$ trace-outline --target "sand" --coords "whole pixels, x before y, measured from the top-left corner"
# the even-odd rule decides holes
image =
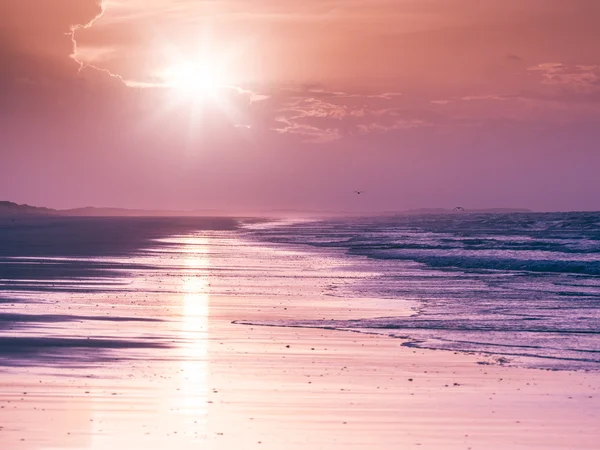
[[[352,284],[354,277],[371,276],[363,272],[338,272],[332,259],[264,246],[240,239],[233,231],[213,231],[174,241],[172,246],[136,256],[137,267],[102,281],[102,289],[79,289],[86,283],[41,291],[32,290],[24,300],[16,297],[0,302],[2,314],[13,314],[0,331],[3,349],[0,376],[0,450],[49,449],[365,449],[597,449],[600,441],[600,375],[593,372],[545,371],[489,364],[491,357],[409,348],[402,339],[331,330],[234,324],[294,319],[375,317],[409,313],[414,305],[331,295],[330,283]],[[102,262],[118,266],[123,260],[109,257]]]

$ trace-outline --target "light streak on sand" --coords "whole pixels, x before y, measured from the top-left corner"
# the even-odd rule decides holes
[[[206,418],[207,412],[208,382],[208,336],[209,298],[209,280],[206,270],[209,266],[207,239],[199,237],[194,239],[191,247],[194,251],[185,262],[185,266],[193,271],[184,281],[183,287],[182,324],[181,336],[184,341],[182,348],[181,373],[181,389],[184,394],[180,399],[182,403],[181,408],[187,413]]]

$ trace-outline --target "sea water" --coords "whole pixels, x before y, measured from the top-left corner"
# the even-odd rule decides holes
[[[406,338],[409,346],[488,354],[494,361],[551,369],[600,369],[600,212],[558,213],[472,214],[459,212],[455,214],[399,215],[395,216],[307,221],[285,221],[247,228],[253,238],[277,245],[293,246],[326,253],[333,250],[370,267],[378,276],[359,279],[353,288],[366,298],[381,298],[389,302],[412,301],[417,305],[412,316],[366,318],[361,320],[291,321],[279,324],[285,326],[323,327],[382,334]],[[332,295],[349,295],[346,289]]]
[[[90,343],[72,324],[82,322],[94,332],[95,322],[111,320],[117,325],[129,317],[127,329],[132,338],[141,333],[164,333],[155,322],[144,328],[145,321],[156,319],[155,311],[168,311],[190,288],[186,281],[193,275],[210,277],[210,295],[236,294],[242,303],[251,294],[272,298],[275,305],[287,300],[317,302],[331,297],[359,299],[369,313],[354,312],[350,321],[344,314],[321,321],[307,321],[297,317],[271,324],[267,316],[262,324],[339,329],[405,338],[404,345],[487,355],[484,361],[553,369],[600,370],[600,213],[480,214],[459,213],[293,221],[174,218],[24,218],[0,220],[0,330],[5,338],[0,344],[0,360],[13,364],[17,356],[27,356],[14,340],[60,335]],[[190,256],[201,249],[206,249],[212,267],[190,275]],[[48,354],[50,342],[24,341],[30,352]],[[143,307],[151,296],[157,309],[145,318]],[[239,246],[239,253],[221,251],[220,238],[228,246]],[[134,341],[111,343],[110,347],[142,346]],[[309,292],[297,292],[308,283],[315,288]],[[243,270],[245,260],[257,265]]]

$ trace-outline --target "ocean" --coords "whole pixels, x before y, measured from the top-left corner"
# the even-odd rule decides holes
[[[382,312],[348,320],[346,313],[316,321],[290,315],[275,320],[266,313],[264,320],[237,318],[241,324],[335,329],[347,332],[374,333],[402,339],[403,345],[419,348],[474,353],[484,356],[480,364],[503,364],[555,370],[600,370],[600,213],[545,213],[475,214],[459,212],[455,214],[297,220],[168,218],[33,218],[0,221],[0,364],[29,364],[33,358],[45,364],[75,356],[74,348],[84,355],[79,362],[90,362],[104,350],[114,356],[127,349],[157,351],[189,337],[174,325],[180,317],[181,299],[192,288],[202,288],[205,314],[210,314],[210,303],[225,295],[235,295],[241,302],[250,297],[272,298],[275,306],[291,300],[311,302],[351,299],[365,306],[365,310]],[[87,339],[102,329],[103,341]]]
[[[350,295],[384,299],[388,302],[410,302],[415,305],[411,316],[366,318],[361,320],[291,321],[276,323],[281,326],[318,327],[381,334],[408,339],[405,345],[423,348],[476,353],[490,355],[492,362],[548,369],[575,369],[596,370],[600,368],[600,212],[555,213],[472,214],[461,213],[440,215],[414,215],[289,222],[250,226],[248,233],[255,239],[277,245],[292,246],[348,260],[374,275],[357,279],[353,286],[331,287],[329,295]]]

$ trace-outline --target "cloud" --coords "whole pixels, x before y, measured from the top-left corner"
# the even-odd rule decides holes
[[[291,119],[298,119],[306,117],[329,118],[340,120],[350,115],[354,115],[359,111],[351,109],[348,105],[338,104],[312,97],[308,97],[292,101],[279,111],[283,113],[287,113]]]
[[[96,4],[99,9],[96,15],[86,22],[71,24],[69,36],[70,34],[72,45],[72,51],[70,56],[73,60],[77,62],[81,69],[85,66],[84,62],[78,59],[78,52],[77,31],[91,28],[98,19],[101,18],[105,11],[104,6],[103,0],[96,0]]]
[[[289,120],[281,115],[280,117],[274,118],[278,125],[273,130],[280,134],[295,135],[300,136],[303,142],[310,143],[325,143],[340,139],[341,137],[340,130],[336,128],[322,128],[304,123]]]
[[[5,0],[0,18],[0,77],[10,77],[13,84],[2,83],[0,89],[16,102],[19,95],[49,110],[53,104],[72,111],[119,108],[121,100],[142,117],[163,117],[179,109],[187,111],[190,103],[161,105],[168,84],[156,77],[156,67],[164,67],[163,53],[173,52],[185,59],[194,48],[203,46],[203,35],[208,35],[216,58],[234,55],[231,73],[240,74],[241,81],[222,85],[223,109],[213,114],[231,114],[231,125],[248,124],[253,133],[267,132],[314,143],[324,143],[370,133],[402,132],[419,128],[446,128],[496,119],[555,121],[560,117],[595,117],[594,107],[572,105],[599,100],[599,64],[544,63],[516,73],[514,65],[498,64],[498,54],[515,63],[532,60],[525,44],[518,55],[509,53],[514,44],[495,43],[483,34],[481,44],[492,56],[484,71],[478,62],[464,64],[460,61],[477,61],[467,28],[443,28],[458,15],[467,22],[474,17],[435,0],[424,7],[390,0],[313,2],[262,0],[253,3],[251,14],[241,1],[214,2],[147,0]],[[409,16],[427,22],[426,29],[390,33],[389,24],[403,22]],[[325,20],[330,31],[316,34],[326,41],[310,40],[308,22],[318,27]],[[260,55],[260,63],[272,61],[272,70],[252,67],[249,55]],[[501,8],[503,14],[515,9],[513,3],[507,6],[482,8],[486,15]],[[471,49],[452,60],[443,59],[454,49]],[[287,73],[299,70],[298,81],[284,83]],[[349,26],[358,32],[341,46],[339,36],[348,36]],[[437,6],[445,10],[444,22],[435,22]],[[266,42],[264,32],[265,18],[273,22]],[[401,33],[403,46],[389,45]],[[368,22],[360,22],[362,13],[368,13]],[[448,71],[439,71],[440,63],[448,65]],[[333,81],[322,74],[334,73]],[[494,76],[479,76],[494,70]],[[553,2],[552,11],[561,5]]]
[[[11,65],[15,70],[30,71],[31,66],[19,67],[19,63],[26,59],[30,61],[36,61],[40,72],[46,70],[52,66],[55,71],[69,72],[73,66],[69,57],[75,50],[73,40],[73,30],[86,26],[94,21],[102,13],[101,0],[55,0],[51,1],[41,0],[3,0],[2,9],[0,16],[0,49],[3,66]]]
[[[397,97],[399,97],[403,95],[402,93],[392,92],[384,92],[386,93],[378,94],[373,94],[368,97],[373,98],[380,98],[388,100],[391,100]]]
[[[561,63],[542,63],[528,69],[531,72],[537,72],[541,74],[543,84],[584,93],[594,92],[600,90],[600,65],[569,65]]]
[[[401,119],[399,120],[391,121],[387,123],[382,123],[376,122],[365,124],[360,124],[356,126],[360,134],[366,134],[374,132],[387,132],[397,130],[408,130],[417,128],[430,127],[434,124],[418,119],[407,120]]]
[[[574,95],[530,90],[509,94],[505,93],[475,94],[447,99],[437,99],[433,100],[382,93],[347,91],[340,91],[321,86],[287,87],[273,92],[269,102],[277,124],[268,127],[283,136],[295,137],[309,143],[326,143],[336,140],[350,139],[359,135],[411,132],[420,129],[429,129],[437,133],[461,132],[501,124],[510,124],[514,127],[520,126],[553,127],[565,125],[597,116],[598,108],[576,100]],[[562,66],[544,66],[545,71],[562,74],[567,73]],[[574,66],[576,71],[595,70],[595,67]]]
[[[513,98],[515,98],[515,96],[506,95],[492,94],[488,94],[484,95],[475,95],[462,97],[461,100],[466,101],[489,100],[507,100]]]
[[[309,143],[324,143],[371,133],[379,134],[394,131],[399,131],[432,126],[436,120],[441,120],[442,115],[426,110],[417,110],[404,108],[401,94],[388,92],[377,93],[371,92],[349,92],[329,90],[322,86],[312,87],[286,87],[273,94],[270,102],[276,114],[274,120],[276,124],[270,128],[281,135],[296,136]]]

